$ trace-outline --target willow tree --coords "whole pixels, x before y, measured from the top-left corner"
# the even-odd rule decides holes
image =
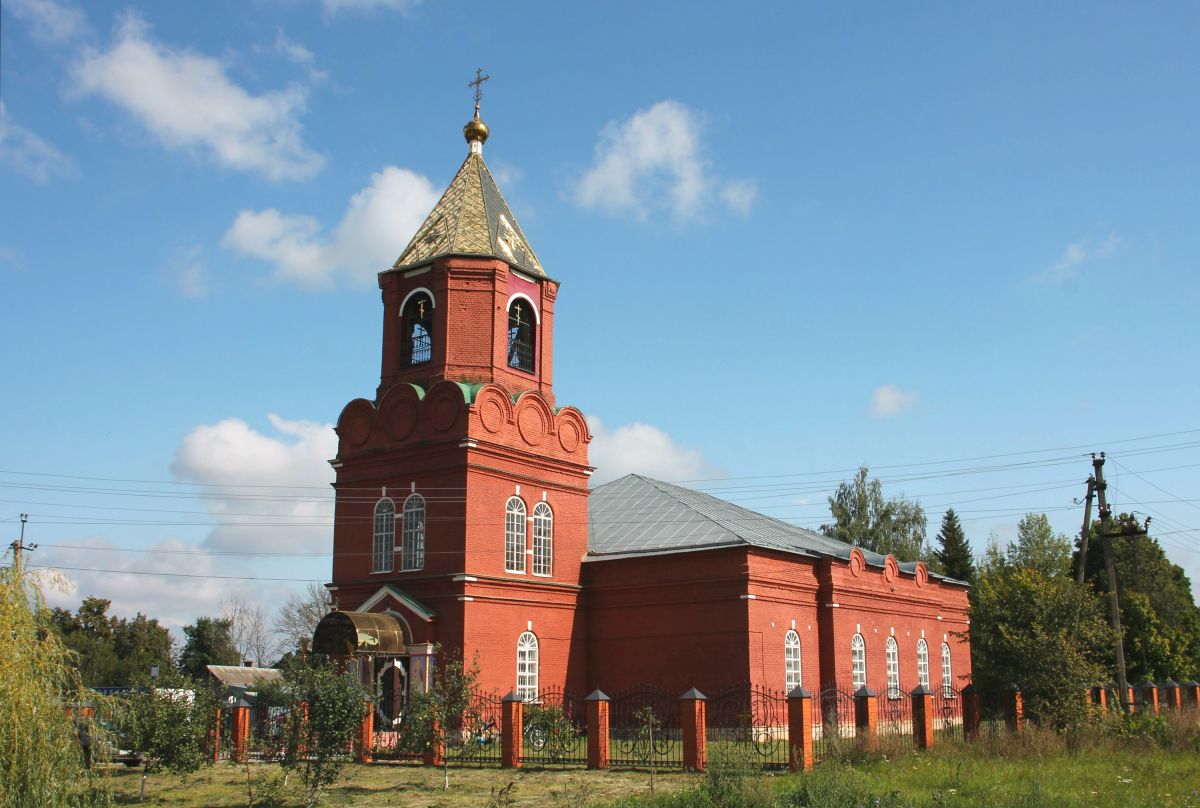
[[[0,569],[0,808],[37,808],[107,804],[111,801],[108,779],[85,766],[80,739],[80,727],[67,710],[84,699],[84,691],[70,652],[55,629],[39,588],[31,578],[10,567]],[[93,744],[100,742],[94,727],[90,732]]]

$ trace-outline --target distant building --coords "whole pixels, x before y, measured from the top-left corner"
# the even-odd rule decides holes
[[[487,130],[477,113],[465,130],[470,152],[449,187],[393,267],[379,274],[383,305],[382,378],[373,398],[352,400],[339,416],[333,572],[330,588],[337,609],[318,626],[312,650],[353,657],[363,681],[381,689],[385,715],[397,715],[410,688],[426,686],[436,646],[478,661],[482,688],[532,697],[548,687],[612,692],[636,684],[707,690],[745,681],[776,689],[871,686],[875,690],[960,684],[970,672],[966,585],[932,575],[922,562],[902,564],[689,489],[632,475],[589,491],[588,426],[581,411],[556,402],[553,387],[553,327],[559,283],[546,274],[482,159]]]

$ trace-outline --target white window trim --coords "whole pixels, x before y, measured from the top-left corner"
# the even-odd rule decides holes
[[[402,539],[401,546],[401,572],[421,571],[424,567],[425,551],[425,543],[427,528],[427,511],[424,497],[416,493],[412,493],[405,499],[401,522]],[[419,563],[412,565],[408,545],[408,513],[416,511],[419,505],[421,516],[418,538],[414,543],[414,550],[413,555],[419,555]]]
[[[887,684],[887,697],[895,699],[902,696],[900,685],[900,668],[898,643],[893,636],[887,639],[886,652]]]
[[[395,525],[396,510],[394,501],[388,497],[382,497],[377,502],[373,512],[372,553],[371,574],[385,574],[394,572],[395,535],[396,523]],[[380,509],[387,502],[391,507],[391,518],[390,522],[391,534],[391,550],[383,552],[378,548],[380,533],[379,527]],[[384,559],[385,569],[379,566],[380,559]]]
[[[527,516],[528,512],[527,506],[521,497],[515,495],[508,498],[505,505],[504,540],[504,571],[509,574],[526,574],[529,566],[527,558],[528,526]],[[521,541],[519,550],[510,554],[510,535],[513,539],[515,550],[516,526],[519,522],[521,530]],[[518,512],[515,508],[519,504],[519,518],[517,520]]]
[[[553,578],[553,546],[554,516],[552,508],[543,500],[535,505],[532,518],[532,546],[531,550],[532,560],[530,567],[532,574],[538,577]],[[538,519],[547,519],[549,532],[546,538],[547,552],[546,564],[547,572],[538,572]],[[539,517],[539,511],[544,511],[546,515]]]
[[[917,677],[919,686],[923,686],[928,690],[930,681],[928,647],[926,642],[923,638],[918,640],[916,648],[917,654]],[[924,670],[922,673],[922,666]]]
[[[409,292],[405,297],[402,302],[399,309],[399,316],[403,318],[405,309],[409,300],[414,296],[421,293],[426,294],[430,300],[432,308],[436,309],[436,298],[432,291],[425,287],[419,287]]]
[[[521,292],[516,292],[511,294],[505,307],[506,314],[511,309],[513,302],[517,299],[522,299],[528,302],[533,310],[535,317],[535,325],[540,326],[540,313],[537,304],[528,294]]]
[[[864,639],[860,633],[856,633],[852,638],[851,643],[852,685],[855,692],[867,685],[866,652]],[[861,661],[861,680],[859,666],[855,663]]]
[[[540,676],[540,645],[537,636],[531,631],[525,631],[520,634],[517,641],[516,693],[526,702],[535,702],[539,694]],[[526,672],[522,672],[522,663],[526,666]]]
[[[802,675],[803,669],[801,644],[799,634],[794,630],[790,630],[785,634],[784,643],[784,654],[785,686],[788,693],[796,687],[801,687],[803,682]],[[795,652],[794,656],[795,670],[792,670],[792,660],[791,651]],[[791,680],[794,672],[794,681]]]

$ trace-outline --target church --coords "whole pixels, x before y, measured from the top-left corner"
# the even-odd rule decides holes
[[[482,158],[489,130],[480,118],[477,92],[474,118],[463,129],[469,152],[451,183],[394,265],[378,275],[383,307],[381,375],[374,397],[351,400],[338,418],[331,594],[335,608],[317,627],[312,650],[349,658],[361,681],[381,694],[384,717],[396,717],[412,689],[428,687],[438,656],[459,655],[477,665],[479,688],[532,700],[547,689],[614,692],[637,685],[709,691],[743,682],[776,690],[872,687],[876,691],[963,686],[970,677],[966,584],[932,574],[922,562],[901,563],[684,487],[632,474],[591,489],[588,426],[582,411],[557,401],[553,386],[555,305],[561,285],[540,262]]]

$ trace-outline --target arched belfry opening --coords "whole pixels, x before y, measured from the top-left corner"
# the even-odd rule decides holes
[[[431,362],[433,354],[433,299],[423,291],[412,294],[405,303],[402,312],[402,335],[401,359],[403,367],[412,367]]]
[[[508,311],[508,341],[507,360],[509,367],[531,373],[535,372],[535,344],[536,316],[532,307],[527,300],[517,298],[511,304]]]

